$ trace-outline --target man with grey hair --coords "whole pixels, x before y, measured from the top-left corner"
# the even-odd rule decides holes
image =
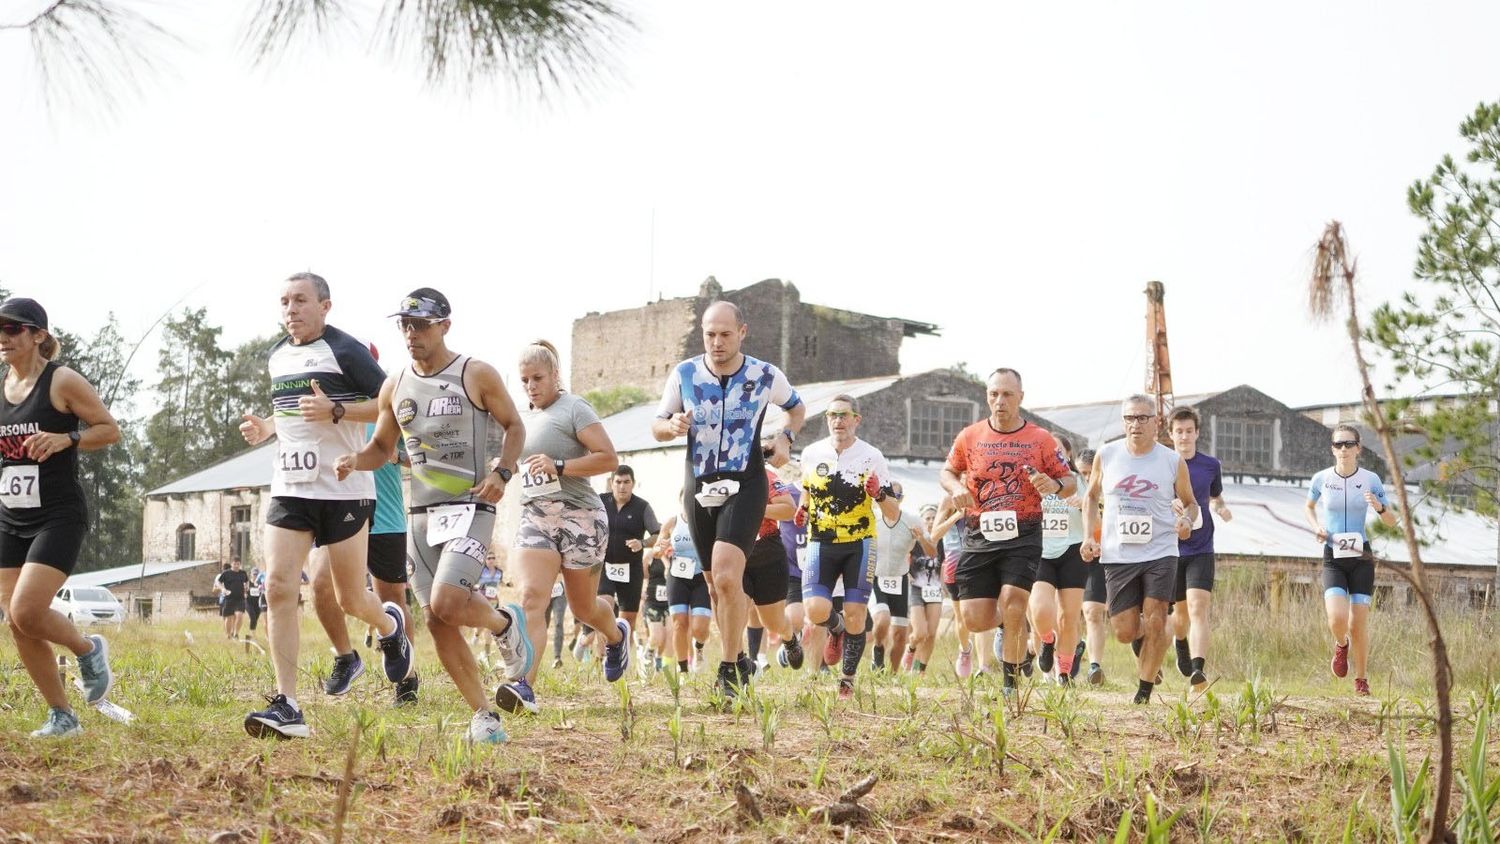
[[[265,418],[245,411],[240,431],[251,446],[278,437],[265,533],[268,634],[277,688],[266,709],[248,714],[243,725],[252,736],[307,737],[310,733],[296,700],[300,584],[303,566],[314,546],[326,549],[338,604],[350,615],[379,631],[385,674],[395,684],[409,675],[413,661],[400,606],[382,602],[366,588],[368,528],[374,508],[375,486],[369,471],[338,478],[332,468],[338,456],[364,446],[364,423],[377,420],[378,396],[385,377],[366,344],[325,322],[332,305],[326,281],[313,273],[297,273],[284,282],[279,300],[286,335],[272,349],[268,361],[274,415]]]
[[[678,364],[669,375],[652,428],[653,436],[663,443],[687,436],[686,471],[682,503],[690,532],[714,598],[715,617],[723,649],[717,683],[721,695],[732,698],[753,674],[753,665],[740,649],[749,611],[743,584],[745,565],[764,519],[769,489],[760,442],[760,430],[766,410],[773,402],[788,414],[782,438],[788,446],[804,424],[805,406],[783,372],[776,366],[745,355],[740,350],[748,329],[738,308],[730,302],[711,303],[701,319],[705,353]]]
[[[1079,552],[1086,561],[1098,560],[1104,565],[1108,612],[1118,641],[1138,644],[1137,656],[1139,685],[1134,703],[1148,704],[1167,648],[1166,615],[1174,594],[1179,540],[1188,538],[1198,509],[1186,463],[1176,452],[1157,441],[1159,423],[1155,401],[1146,395],[1133,395],[1121,405],[1125,438],[1104,444],[1095,456],[1083,513],[1085,539]],[[1101,540],[1095,540],[1101,498],[1104,505]],[[1182,502],[1179,513],[1173,508],[1174,501]]]

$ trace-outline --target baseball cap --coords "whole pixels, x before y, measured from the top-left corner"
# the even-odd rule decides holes
[[[48,329],[48,320],[46,312],[41,305],[32,299],[23,297],[11,297],[0,304],[0,320],[8,321],[35,326],[42,329]]]
[[[403,298],[398,312],[391,314],[392,317],[410,317],[432,319],[447,319],[451,314],[451,307],[447,298],[440,292],[434,289],[425,287],[416,289]]]

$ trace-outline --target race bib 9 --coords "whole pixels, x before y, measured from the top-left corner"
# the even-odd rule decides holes
[[[1353,558],[1362,557],[1364,552],[1364,544],[1362,535],[1356,532],[1334,533],[1330,538],[1334,558]]]
[[[1069,534],[1071,514],[1068,510],[1063,512],[1044,513],[1042,519],[1042,533],[1045,538],[1067,538]]]
[[[685,580],[691,580],[695,575],[695,560],[679,554],[673,557],[670,566],[670,574],[675,577]]]
[[[475,515],[476,505],[471,503],[444,505],[431,508],[427,511],[426,541],[429,546],[438,546],[455,539],[467,536]]]
[[[985,539],[991,541],[1004,541],[1018,538],[1018,521],[1015,511],[1006,510],[1000,511],[988,511],[980,513],[979,522],[980,530]]]
[[[543,472],[534,472],[529,470],[521,472],[522,488],[522,495],[524,499],[530,499],[542,496],[554,494],[560,491],[560,479],[552,474]]]
[[[1148,515],[1127,515],[1118,516],[1116,525],[1118,538],[1122,544],[1146,544],[1152,539],[1153,523],[1152,518]]]
[[[718,479],[720,480],[702,482],[695,497],[699,504],[705,508],[714,508],[722,506],[727,503],[728,499],[739,491],[740,485],[739,481],[731,479]]]
[[[41,506],[39,483],[39,465],[12,465],[4,468],[0,473],[0,503],[7,508],[36,508]]]
[[[605,563],[605,574],[608,580],[618,583],[629,583],[630,577],[629,564],[623,563]]]
[[[319,450],[316,442],[297,441],[282,439],[278,441],[277,468],[283,480],[289,483],[310,483],[316,481],[319,470]]]

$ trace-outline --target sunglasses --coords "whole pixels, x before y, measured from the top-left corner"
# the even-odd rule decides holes
[[[29,324],[9,322],[0,323],[0,332],[8,336],[15,336],[37,327]]]
[[[1340,441],[1333,441],[1331,444],[1333,448],[1344,449],[1357,447],[1361,444],[1357,441],[1350,441],[1342,440]]]
[[[851,418],[858,415],[851,411],[829,411],[825,413],[825,417],[831,419]]]
[[[425,331],[441,320],[421,318],[402,317],[398,319],[398,329],[403,332],[408,331],[421,332]]]
[[[1128,423],[1144,424],[1156,418],[1154,414],[1140,414],[1136,415],[1125,415],[1122,417],[1125,423],[1130,424]]]

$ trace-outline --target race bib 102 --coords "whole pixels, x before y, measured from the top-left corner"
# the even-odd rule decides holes
[[[1118,516],[1116,524],[1117,534],[1122,544],[1146,544],[1152,539],[1153,523],[1151,516],[1147,515],[1132,515],[1126,514]]]

